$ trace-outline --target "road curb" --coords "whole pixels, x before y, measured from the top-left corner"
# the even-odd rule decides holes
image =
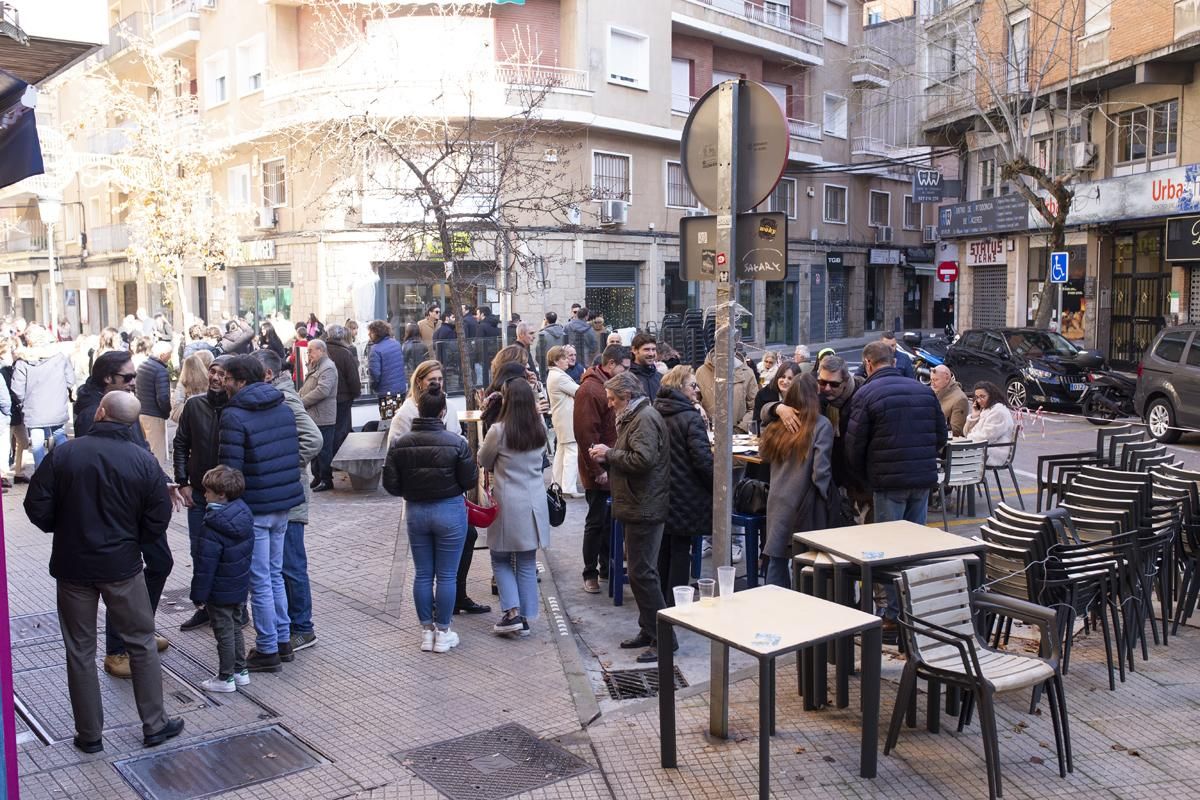
[[[542,601],[547,613],[549,628],[559,653],[560,660],[576,709],[581,728],[585,729],[601,715],[601,710],[582,660],[572,624],[567,614],[547,558],[543,558],[538,561],[542,569]]]

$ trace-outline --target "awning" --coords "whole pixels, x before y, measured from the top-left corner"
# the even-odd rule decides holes
[[[934,264],[930,263],[917,263],[909,262],[906,266],[906,268],[910,269],[920,275],[936,276],[936,268]]]
[[[7,72],[0,70],[0,188],[16,183],[30,176],[44,173],[44,166],[36,126],[34,110],[22,103],[28,84]]]

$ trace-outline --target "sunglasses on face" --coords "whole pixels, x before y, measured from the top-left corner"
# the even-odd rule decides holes
[[[124,383],[130,383],[136,379],[136,373],[118,373],[113,377],[120,379]]]
[[[842,387],[842,381],[832,381],[828,380],[818,379],[817,383],[819,387],[824,388],[832,388],[834,389]]]

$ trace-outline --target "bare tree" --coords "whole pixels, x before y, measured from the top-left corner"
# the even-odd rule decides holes
[[[953,122],[969,118],[975,126],[974,136],[983,138],[996,149],[995,191],[1006,185],[1026,199],[1046,225],[1048,243],[1054,251],[1065,247],[1065,227],[1075,194],[1072,184],[1086,167],[1071,162],[1069,147],[1057,148],[1053,136],[1047,146],[1039,135],[1058,130],[1057,136],[1083,141],[1090,114],[1099,106],[1083,101],[1073,89],[1077,32],[1083,24],[1083,0],[988,0],[926,21],[922,38],[928,57],[924,66],[930,117],[947,123],[943,131],[954,131]],[[1049,326],[1055,285],[1045,280],[1037,299],[1036,326]]]
[[[238,250],[237,213],[224,207],[222,200],[212,189],[212,171],[227,158],[199,119],[196,97],[189,90],[190,77],[179,62],[155,53],[150,41],[127,33],[127,39],[145,75],[144,82],[119,78],[107,70],[98,77],[101,85],[91,114],[120,153],[93,165],[91,181],[106,180],[128,196],[121,210],[129,230],[128,258],[148,281],[163,285],[167,303],[177,306],[183,321],[189,313],[183,270],[197,265],[208,273],[228,263]],[[98,133],[84,129],[84,136]]]
[[[547,230],[578,223],[577,204],[590,195],[571,172],[571,152],[581,147],[568,128],[545,113],[548,96],[575,76],[550,64],[526,30],[501,38],[495,52],[472,52],[472,34],[484,29],[476,25],[442,41],[456,41],[456,51],[435,62],[422,64],[418,74],[398,62],[413,43],[387,40],[385,21],[455,26],[473,19],[487,20],[488,9],[472,4],[447,4],[435,8],[386,10],[372,17],[377,27],[365,24],[360,8],[329,0],[316,2],[320,36],[332,66],[357,76],[363,91],[341,89],[321,106],[317,121],[284,126],[303,170],[330,178],[313,190],[312,205],[338,204],[365,220],[387,219],[383,232],[388,248],[397,260],[426,265],[430,279],[447,283],[456,319],[458,364],[469,409],[474,407],[472,358],[461,312],[467,293],[479,284],[482,263],[500,278],[501,292],[509,289],[514,276],[536,279],[538,263],[530,244]]]

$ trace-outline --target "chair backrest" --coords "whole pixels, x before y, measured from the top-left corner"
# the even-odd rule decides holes
[[[902,604],[907,615],[973,638],[975,634],[972,622],[971,601],[965,564],[958,558],[901,571]],[[951,657],[959,664],[959,651],[954,647],[918,633],[912,637],[916,657],[927,663]]]
[[[946,448],[944,486],[968,486],[977,484],[984,481],[986,456],[988,446],[986,442],[958,442],[948,444]]]
[[[1004,452],[1005,456],[1003,463],[990,465],[988,469],[1006,469],[1012,465],[1015,459],[1018,443],[1023,426],[1018,424],[1014,429],[1011,441],[1006,442],[988,443],[988,451],[991,453]]]
[[[1107,463],[1115,467],[1121,464],[1122,454],[1126,444],[1133,444],[1145,441],[1145,434],[1140,430],[1133,430],[1124,434],[1117,434],[1110,436],[1107,443],[1108,449],[1105,455]]]
[[[1031,540],[1007,536],[992,529],[986,523],[980,526],[980,534],[987,546],[985,562],[985,582],[991,590],[1004,595],[1030,601],[1035,593],[1036,575],[1031,574],[1033,565],[1041,559],[1036,557],[1036,543]]]
[[[1102,458],[1106,456],[1108,452],[1108,442],[1114,436],[1132,433],[1141,433],[1141,431],[1135,428],[1130,424],[1122,424],[1120,425],[1112,425],[1100,428],[1097,433],[1096,455]]]
[[[1137,456],[1152,456],[1163,455],[1167,453],[1166,448],[1161,444],[1155,441],[1144,441],[1140,442],[1128,442],[1124,444],[1118,461],[1114,462],[1114,466],[1119,466],[1120,469],[1134,472],[1139,471],[1133,465]]]

